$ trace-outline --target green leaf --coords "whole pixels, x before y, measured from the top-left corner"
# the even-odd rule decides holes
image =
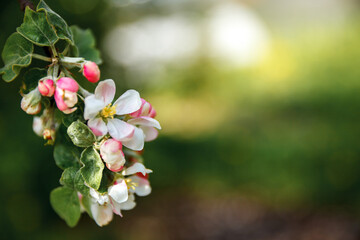
[[[84,165],[80,170],[83,177],[88,186],[89,186],[95,189],[95,190],[99,189],[100,183],[101,183],[103,168],[104,170],[104,165],[101,158],[99,154],[93,147],[89,147],[82,152],[81,157],[81,161]]]
[[[30,92],[32,90],[38,86],[38,81],[43,78],[47,76],[47,71],[44,69],[36,68],[32,68],[24,74],[23,80],[24,86],[23,92],[26,93]]]
[[[24,21],[21,26],[17,28],[17,32],[30,41],[37,45],[42,46],[50,46],[55,44],[58,38],[54,30],[48,21],[44,12],[36,12],[32,10],[28,7],[26,7]]]
[[[81,147],[88,147],[92,145],[96,141],[96,137],[95,136],[88,126],[81,122],[81,121],[78,120],[74,122],[68,127],[67,132],[74,145]]]
[[[109,171],[106,167],[103,172],[103,176],[102,177],[100,186],[98,190],[99,193],[103,194],[107,192],[109,187],[109,186],[113,185],[114,180],[114,176],[113,172]]]
[[[83,206],[85,210],[92,219],[93,217],[91,211],[91,207],[92,201],[90,196],[86,195],[84,195],[81,200]]]
[[[81,213],[80,208],[80,204],[77,192],[72,189],[65,186],[66,187],[59,187],[53,190],[50,194],[50,202],[52,206],[55,211],[61,218],[65,220],[67,224],[71,227],[74,227],[77,223],[80,218]]]
[[[75,175],[74,181],[75,189],[81,193],[81,194],[85,196],[89,194],[89,187],[87,187],[84,183],[85,180],[84,179],[82,175],[81,176],[81,171],[77,171]]]
[[[73,146],[62,143],[57,143],[54,148],[54,157],[56,164],[59,168],[64,169],[71,167],[79,167],[79,163],[80,159],[79,158],[80,154],[77,148]]]
[[[74,57],[81,57],[86,59],[86,60],[95,62],[96,64],[100,64],[102,63],[102,59],[101,59],[99,50],[96,49],[95,41],[95,37],[90,29],[83,30],[77,26],[71,26],[70,28],[72,32],[75,44],[76,45],[71,47],[71,52]]]
[[[19,74],[21,69],[30,65],[32,60],[32,54],[34,49],[33,44],[28,41],[24,38],[18,33],[13,33],[7,40],[4,47],[2,54],[2,58],[6,66],[0,69],[0,75],[4,75],[2,77],[4,81],[9,82],[15,79]]]
[[[55,28],[55,31],[58,37],[67,41],[71,44],[73,45],[73,38],[72,33],[65,20],[59,15],[55,12],[42,0],[40,0],[40,1],[37,7],[37,11],[44,11],[50,24]]]
[[[79,168],[75,167],[70,167],[66,169],[65,169],[60,179],[60,184],[71,188],[75,188],[75,176]]]

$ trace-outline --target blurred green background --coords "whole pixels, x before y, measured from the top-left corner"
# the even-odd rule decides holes
[[[113,78],[119,90],[136,89],[154,106],[163,129],[157,140],[146,144],[144,156],[148,167],[154,171],[150,178],[153,190],[150,196],[137,199],[137,207],[114,220],[109,226],[100,229],[85,213],[76,228],[70,229],[53,211],[49,202],[49,192],[58,185],[61,172],[54,164],[51,147],[43,147],[44,142],[32,132],[32,117],[20,110],[19,79],[11,83],[0,82],[0,135],[1,169],[0,227],[1,239],[262,239],[359,239],[360,191],[360,2],[353,0],[271,0],[249,0],[243,1],[209,0],[50,0],[46,2],[69,23],[93,29],[103,58],[102,79]],[[21,24],[23,16],[16,1],[1,1],[0,16],[0,45],[2,49],[7,37]]]

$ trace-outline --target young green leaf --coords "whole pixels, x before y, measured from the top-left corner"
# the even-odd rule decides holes
[[[72,32],[75,44],[76,45],[71,47],[71,52],[74,57],[81,57],[86,59],[87,60],[95,62],[97,64],[101,64],[102,62],[99,50],[96,49],[95,42],[95,38],[91,30],[89,29],[84,30],[80,28],[77,26],[71,26],[70,28]]]
[[[90,196],[86,195],[84,195],[81,200],[83,206],[85,210],[92,219],[93,217],[91,211],[91,207],[92,201]]]
[[[80,154],[77,148],[73,146],[62,143],[57,143],[54,148],[54,157],[56,164],[59,168],[64,169],[71,167],[79,167],[79,160]]]
[[[74,144],[75,145],[79,147],[88,147],[92,145],[96,141],[96,137],[95,136],[88,126],[81,122],[81,121],[78,120],[74,122],[68,127],[67,132],[70,138]]]
[[[103,177],[102,175],[101,183],[99,187],[98,192],[102,194],[106,193],[108,190],[109,186],[113,185],[114,181],[114,177],[113,173],[105,168],[103,172]]]
[[[57,36],[61,39],[63,39],[69,42],[69,43],[73,45],[73,37],[71,31],[66,22],[63,18],[55,12],[42,0],[40,0],[39,5],[38,3],[37,10],[38,12],[43,11],[45,12],[48,20],[50,24],[54,26]]]
[[[4,47],[2,54],[2,58],[6,66],[0,69],[0,74],[5,82],[9,82],[15,79],[19,75],[21,68],[26,67],[30,65],[32,60],[33,44],[28,41],[24,38],[18,33],[13,33],[7,40]]]
[[[84,165],[80,170],[83,177],[88,186],[89,186],[95,189],[95,190],[99,189],[102,177],[102,173],[104,168],[104,165],[101,158],[99,154],[93,147],[89,147],[84,150],[81,155],[81,161]]]
[[[50,202],[52,206],[55,211],[61,218],[65,220],[67,224],[71,227],[74,227],[77,223],[80,218],[81,213],[80,208],[80,204],[77,192],[70,188],[65,186],[66,187],[59,187],[53,190],[50,194]]]
[[[75,189],[83,195],[88,195],[89,193],[89,187],[87,187],[84,183],[84,179],[82,175],[81,176],[81,171],[77,171],[75,175],[74,181]]]
[[[26,7],[24,21],[21,26],[17,28],[17,32],[30,41],[37,45],[42,46],[49,46],[53,45],[57,42],[58,38],[54,30],[48,21],[44,12],[36,12],[32,10],[28,7]]]
[[[74,189],[75,187],[75,176],[79,168],[75,167],[68,167],[70,168],[66,168],[62,174],[61,178],[60,179],[60,184]]]

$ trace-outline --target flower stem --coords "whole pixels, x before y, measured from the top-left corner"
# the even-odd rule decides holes
[[[91,93],[89,92],[81,86],[79,84],[79,91],[86,99],[86,97],[91,95]]]
[[[33,53],[32,56],[32,57],[43,61],[52,62],[52,59],[49,57],[45,57],[45,56]]]

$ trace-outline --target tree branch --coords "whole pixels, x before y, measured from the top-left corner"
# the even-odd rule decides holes
[[[30,9],[35,10],[33,2],[30,0],[18,0],[18,3],[19,1],[21,11],[25,11],[26,6],[28,6]]]

